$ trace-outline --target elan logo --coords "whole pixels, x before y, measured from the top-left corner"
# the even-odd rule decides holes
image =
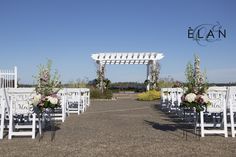
[[[208,44],[206,43],[212,42],[219,41],[226,37],[226,31],[219,22],[216,22],[216,24],[203,24],[199,25],[196,27],[195,28],[189,27],[188,32],[188,38],[192,39],[198,43],[198,44],[202,46],[206,46]]]

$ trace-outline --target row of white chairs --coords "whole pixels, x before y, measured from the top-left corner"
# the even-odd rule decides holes
[[[211,105],[206,108],[205,109],[205,110],[200,112],[200,122],[196,125],[201,128],[201,136],[203,137],[207,134],[222,134],[226,137],[228,137],[228,128],[231,128],[231,131],[232,137],[235,137],[236,132],[235,129],[235,125],[236,101],[236,87],[210,87],[207,92]],[[162,99],[161,100],[162,108],[166,108],[170,112],[183,113],[181,114],[177,114],[183,116],[184,109],[180,108],[181,100],[181,98],[184,92],[184,90],[180,88],[163,88],[161,91],[161,95]],[[196,118],[196,113],[192,110],[187,110],[191,112],[186,115],[193,118]]]
[[[4,129],[7,130],[8,128],[8,139],[12,139],[13,136],[31,136],[33,140],[36,135],[36,130],[41,134],[42,129],[44,126],[45,119],[44,116],[37,114],[33,111],[32,103],[32,99],[36,94],[35,88],[10,88],[6,89],[1,87],[0,92],[0,115],[0,139],[3,139],[4,133]],[[84,112],[90,104],[90,93],[89,89],[85,88],[65,88],[58,91],[58,96],[60,96],[60,107],[56,108],[51,116],[52,119],[64,122],[66,118],[70,113],[75,113],[79,114]]]
[[[170,112],[174,110],[179,110],[180,108],[179,109],[181,102],[181,98],[184,92],[185,91],[181,88],[162,88],[161,91],[161,100],[162,108],[166,108]]]
[[[65,99],[63,99],[64,103],[62,103],[66,105],[65,109],[66,108],[65,112],[69,115],[71,113],[77,113],[79,116],[82,112],[83,114],[87,108],[90,104],[90,90],[87,88],[64,88],[58,92],[59,95]]]

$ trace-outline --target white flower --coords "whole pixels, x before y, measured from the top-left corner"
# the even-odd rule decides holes
[[[208,103],[209,102],[209,98],[207,94],[203,94],[205,95],[201,95],[201,97],[204,103]]]
[[[185,100],[190,103],[193,102],[196,98],[196,94],[192,93],[190,93],[186,95]]]
[[[54,97],[48,96],[47,98],[49,102],[50,100],[50,103],[56,105],[58,103],[58,99]]]
[[[33,105],[38,105],[38,104],[41,100],[41,94],[37,94],[39,95],[35,95],[33,98],[33,103],[32,101]]]

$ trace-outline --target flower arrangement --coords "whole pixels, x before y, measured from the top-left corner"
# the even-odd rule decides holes
[[[197,112],[203,111],[206,106],[210,105],[210,102],[208,97],[207,94],[203,93],[205,94],[197,94],[193,93],[189,93],[187,94],[182,96],[182,105],[186,107],[195,108]]]
[[[60,99],[57,95],[57,93],[60,89],[59,75],[58,74],[56,70],[52,76],[51,71],[51,65],[52,63],[49,59],[48,62],[46,66],[44,65],[40,65],[39,68],[39,72],[37,76],[36,77],[37,81],[36,92],[37,94],[33,97],[32,104],[33,106],[37,107],[40,111],[44,111],[47,108],[53,109],[60,106]]]
[[[182,102],[181,106],[184,107],[186,107],[195,108],[197,112],[203,111],[204,109],[204,107],[206,107],[211,104],[207,95],[206,92],[207,89],[206,76],[201,73],[200,70],[200,61],[199,57],[195,56],[195,59],[194,66],[190,63],[187,64],[186,70],[185,74],[187,79],[187,89],[185,93],[182,97]]]

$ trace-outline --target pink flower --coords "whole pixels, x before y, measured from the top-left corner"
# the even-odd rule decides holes
[[[196,98],[197,103],[202,104],[204,103],[204,100],[202,99],[202,95],[197,95]]]

